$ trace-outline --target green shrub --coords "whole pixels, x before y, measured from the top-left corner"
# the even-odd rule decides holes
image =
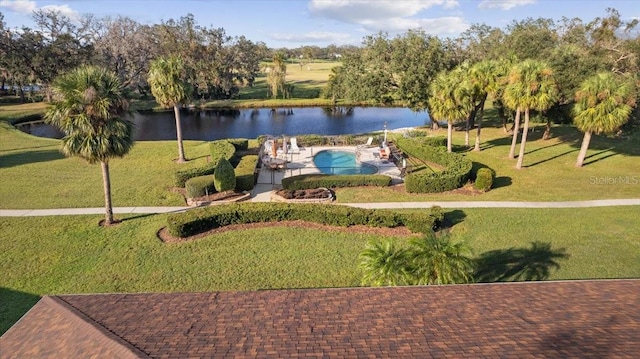
[[[376,186],[380,187],[389,186],[392,181],[391,177],[384,175],[337,175],[315,174],[307,174],[305,175],[293,176],[282,179],[282,185],[283,189],[290,189],[294,190],[299,189],[328,188],[346,187],[367,186]]]
[[[236,187],[235,187],[237,191],[249,191],[253,189],[256,181],[255,172],[258,160],[258,155],[246,155],[248,156],[243,156],[238,164],[235,168],[236,183]]]
[[[216,192],[214,185],[214,175],[205,175],[191,178],[185,182],[185,186],[187,197],[192,198],[201,197],[206,195],[211,194]]]
[[[232,143],[227,140],[216,140],[218,141],[213,141],[209,143],[209,147],[211,159],[211,161],[214,165],[217,164],[220,159],[226,159],[227,161],[231,160],[235,153],[236,149]]]
[[[234,169],[228,160],[222,157],[218,162],[213,175],[214,179],[214,183],[215,189],[219,192],[223,192],[233,190],[236,186],[236,179]]]
[[[442,171],[436,172],[426,171],[418,171],[408,174],[405,178],[405,187],[408,192],[419,193],[430,193],[447,191],[462,187],[469,179],[473,165],[470,160],[459,154],[446,152],[445,148],[424,145],[421,138],[400,138],[398,141],[398,146],[409,155],[445,167]]]
[[[225,139],[234,146],[236,151],[243,151],[248,149],[249,142],[248,139],[240,138],[236,138],[232,139]]]
[[[185,170],[177,171],[174,175],[174,185],[177,187],[185,187],[185,182],[191,178],[197,177],[199,176],[210,175],[214,173],[216,163],[210,162],[201,167],[193,168]]]
[[[474,188],[485,192],[490,190],[492,186],[493,182],[495,178],[495,172],[489,168],[486,167],[478,169],[476,173],[476,178],[474,184]]]
[[[300,220],[336,226],[366,225],[374,227],[395,227],[404,225],[413,230],[427,231],[433,228],[438,218],[426,211],[409,213],[386,210],[365,209],[343,206],[307,204],[271,203],[258,203],[246,202],[227,204],[218,206],[199,208],[180,213],[174,213],[167,216],[168,230],[174,237],[187,237],[227,225],[238,224]]]

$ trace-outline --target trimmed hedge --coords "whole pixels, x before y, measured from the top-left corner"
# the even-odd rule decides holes
[[[211,158],[211,163],[217,164],[219,160],[224,158],[229,161],[234,156],[236,149],[232,143],[227,140],[217,140],[209,143],[209,147]]]
[[[214,183],[215,189],[219,192],[223,192],[233,190],[236,186],[236,179],[234,169],[228,160],[223,158],[224,159],[219,160],[213,175],[214,179]]]
[[[391,177],[384,175],[339,175],[317,174],[308,174],[282,178],[282,185],[283,189],[299,190],[300,189],[328,188],[345,187],[370,186],[384,187],[391,185],[392,180]]]
[[[214,182],[214,175],[205,175],[191,178],[185,182],[185,188],[187,193],[187,197],[191,198],[195,198],[204,196],[208,194],[216,193]]]
[[[259,157],[256,155],[247,155],[242,157],[235,169],[236,183],[236,191],[249,191],[253,189],[256,181],[255,175],[255,171]]]
[[[202,176],[214,174],[216,163],[210,162],[201,167],[193,168],[187,170],[177,171],[174,175],[174,185],[177,187],[185,187],[186,181],[192,178]]]
[[[414,157],[437,164],[445,168],[441,171],[437,172],[423,171],[412,172],[405,177],[405,187],[408,192],[419,193],[429,193],[449,191],[464,186],[469,179],[473,166],[471,161],[462,155],[455,153],[449,153],[443,148],[424,145],[420,139],[398,139],[398,146]]]
[[[248,139],[242,138],[235,138],[231,139],[225,139],[234,146],[236,151],[243,151],[248,149],[249,142]]]
[[[493,182],[495,178],[495,171],[487,167],[479,168],[476,174],[476,178],[474,184],[474,188],[485,192],[490,190],[492,186]]]
[[[412,231],[430,231],[438,227],[442,220],[441,211],[431,211],[404,213],[387,210],[365,209],[352,207],[332,205],[273,203],[260,203],[246,202],[199,208],[180,213],[168,214],[167,219],[167,227],[170,234],[176,237],[187,237],[228,225],[267,222],[274,222],[300,220],[329,225],[345,227],[356,225],[365,225],[373,227],[389,227],[406,226]]]

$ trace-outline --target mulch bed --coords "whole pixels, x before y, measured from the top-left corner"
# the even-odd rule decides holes
[[[157,235],[160,240],[166,243],[178,243],[190,241],[221,233],[228,231],[234,231],[250,229],[274,227],[287,227],[293,229],[307,229],[311,228],[329,232],[358,233],[371,234],[387,236],[402,237],[419,236],[422,234],[412,232],[406,227],[385,228],[371,227],[362,225],[358,225],[349,227],[342,227],[325,225],[306,221],[297,220],[295,221],[271,222],[232,225],[218,228],[192,236],[184,238],[174,237],[170,235],[166,227],[158,231]]]

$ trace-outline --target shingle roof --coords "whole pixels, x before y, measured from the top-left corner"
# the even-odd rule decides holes
[[[236,292],[74,295],[44,298],[0,339],[0,357],[141,357],[166,358],[205,357],[341,358],[368,357],[419,358],[442,357],[525,357],[637,358],[640,351],[640,280],[539,282],[411,287],[285,290]]]

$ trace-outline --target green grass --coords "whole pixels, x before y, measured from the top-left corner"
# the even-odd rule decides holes
[[[165,215],[130,217],[118,226],[103,228],[96,226],[101,216],[0,218],[0,307],[0,332],[4,332],[43,295],[71,293],[216,291],[221,290],[248,290],[274,288],[346,287],[359,285],[361,274],[357,268],[357,257],[369,239],[387,239],[377,235],[322,231],[313,229],[302,231],[281,227],[254,229],[221,233],[187,243],[163,244],[154,235],[165,224]],[[579,209],[471,209],[448,211],[457,223],[451,231],[455,240],[467,240],[476,257],[493,250],[527,249],[536,241],[548,244],[550,254],[566,253],[567,258],[557,260],[559,269],[550,268],[548,279],[575,279],[640,277],[640,228],[637,224],[637,215],[627,207]],[[407,239],[395,238],[401,246]]]
[[[336,191],[338,201],[345,203],[354,202],[442,201],[559,201],[622,198],[640,198],[640,134],[627,138],[610,138],[594,136],[583,168],[575,168],[575,163],[583,135],[571,126],[555,126],[552,132],[555,136],[547,141],[541,139],[543,129],[541,124],[530,134],[526,147],[523,170],[515,169],[516,160],[508,160],[508,155],[511,137],[504,134],[501,128],[486,128],[482,130],[483,150],[479,152],[468,151],[464,147],[464,131],[454,132],[454,143],[458,151],[474,162],[475,166],[488,166],[496,171],[497,177],[492,190],[486,193],[477,195],[462,194],[456,192],[436,194],[410,194],[387,188],[372,190],[365,188],[343,188]],[[614,184],[595,184],[605,178],[616,179],[629,177],[629,184],[618,182]],[[440,129],[435,135],[446,135],[446,129]],[[471,137],[472,144],[475,134]]]

